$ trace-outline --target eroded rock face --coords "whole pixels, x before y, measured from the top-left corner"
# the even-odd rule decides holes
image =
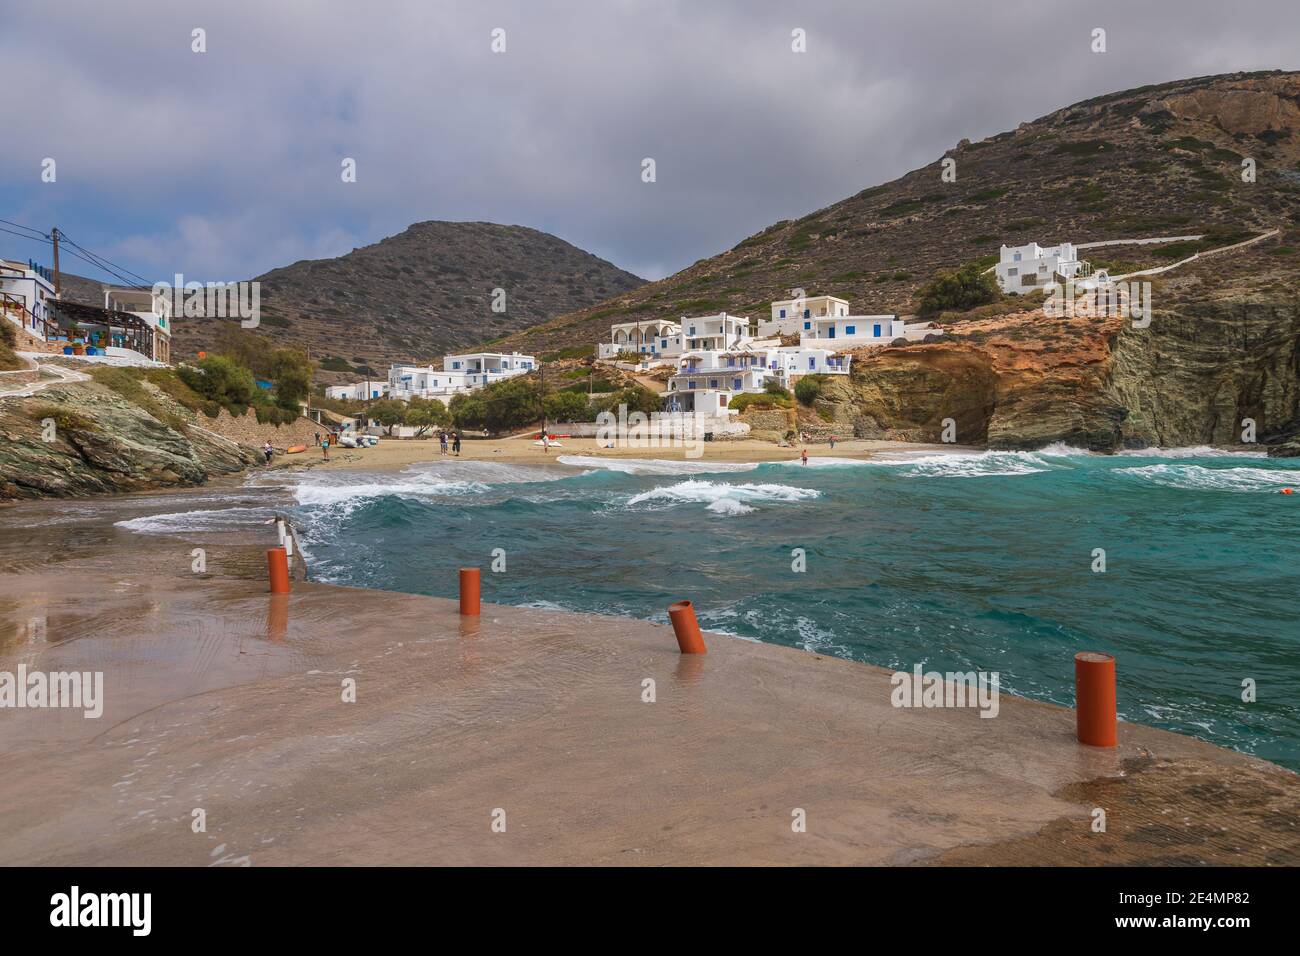
[[[87,383],[48,389],[28,399],[0,401],[0,498],[28,498],[48,496],[75,496],[202,484],[212,476],[240,471],[256,460],[254,451],[223,443],[189,427],[175,429],[111,390]],[[38,416],[54,418],[53,441],[44,441],[42,418]],[[173,404],[172,409],[180,419],[186,417],[185,409]]]
[[[837,421],[852,420],[856,437],[936,442],[943,440],[944,419],[953,419],[956,443],[1028,450],[1056,442],[1097,451],[1156,446],[1234,445],[1245,441],[1248,420],[1254,423],[1255,441],[1283,456],[1300,444],[1300,299],[1204,296],[1173,303],[1142,329],[1121,318],[1055,321],[1030,312],[963,324],[953,342],[861,351],[854,358],[851,377],[829,382],[818,402]]]

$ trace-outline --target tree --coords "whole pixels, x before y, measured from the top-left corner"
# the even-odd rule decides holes
[[[482,403],[482,424],[490,433],[497,433],[525,426],[541,419],[543,415],[542,400],[536,383],[524,377],[519,377],[506,380],[484,388],[478,394]]]
[[[941,273],[919,291],[919,315],[932,316],[944,311],[965,311],[997,300],[999,293],[993,274],[985,274],[978,263],[971,263],[953,272]]]
[[[638,384],[633,384],[615,392],[609,393],[597,399],[595,405],[599,411],[616,411],[620,405],[626,405],[629,413],[637,410],[648,415],[661,409],[662,401],[658,393]]]
[[[580,393],[573,391],[559,391],[546,396],[543,402],[545,413],[548,420],[559,422],[589,421],[589,408],[587,398]]]
[[[276,403],[283,408],[296,411],[309,393],[313,369],[305,353],[296,349],[282,348],[271,353],[269,374],[275,385]]]
[[[480,393],[461,393],[452,396],[449,406],[449,411],[455,425],[458,429],[472,429],[476,430],[484,427],[485,408]]]
[[[388,429],[388,433],[391,437],[393,427],[404,422],[408,407],[402,401],[394,399],[382,399],[374,402],[367,407],[365,413],[368,418],[377,422]]]
[[[218,402],[234,414],[241,414],[253,401],[257,388],[253,373],[230,356],[216,355],[206,357],[198,362],[197,369],[189,366],[178,367],[178,374],[184,383],[205,398]]]
[[[405,415],[404,424],[417,428],[415,437],[422,437],[429,428],[436,427],[446,429],[452,424],[452,418],[447,408],[439,401],[435,399],[424,399],[417,396],[412,398]]]

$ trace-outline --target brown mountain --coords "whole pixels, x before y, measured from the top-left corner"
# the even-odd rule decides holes
[[[530,228],[481,222],[430,221],[413,224],[403,232],[337,258],[301,261],[261,275],[261,329],[271,347],[289,343],[309,345],[326,381],[355,379],[352,369],[384,370],[391,361],[431,361],[451,349],[466,347],[504,336],[643,285],[644,280],[552,235]],[[213,345],[219,325],[213,321],[177,321],[172,355],[183,359]],[[92,304],[103,305],[102,283],[76,276],[65,276],[65,295]],[[505,312],[493,312],[493,289],[505,289]]]
[[[943,314],[944,342],[865,350],[854,360],[852,380],[835,382],[816,410],[839,434],[936,440],[944,417],[957,419],[960,441],[1022,446],[1060,440],[1102,448],[1148,443],[1164,445],[1235,441],[1244,418],[1254,418],[1260,434],[1284,437],[1300,427],[1300,73],[1269,72],[1196,78],[1095,97],[978,142],[963,141],[931,164],[796,220],[782,221],[676,274],[506,338],[501,346],[536,352],[588,345],[607,336],[609,323],[726,311],[755,319],[768,315],[768,303],[796,288],[848,298],[858,314],[917,311],[918,289],[939,271],[996,260],[999,245],[1204,234],[1204,240],[1147,246],[1112,246],[1082,251],[1084,257],[1116,274],[1169,262],[1277,228],[1280,235],[1238,252],[1207,258],[1152,280],[1155,319],[1145,331],[1115,320],[1051,321],[1031,298],[1009,296],[969,314]],[[956,181],[943,181],[944,157],[956,160]],[[1255,182],[1242,181],[1244,159],[1254,160]]]

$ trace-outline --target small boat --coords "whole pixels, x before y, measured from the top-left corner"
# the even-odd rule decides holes
[[[286,450],[286,454],[295,454],[305,452],[308,447],[304,444],[290,445]]]
[[[535,446],[546,447],[557,447],[555,448],[563,447],[560,442],[553,440],[546,442],[539,440],[534,441]]]

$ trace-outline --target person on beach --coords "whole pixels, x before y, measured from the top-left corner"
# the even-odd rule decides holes
[[[461,436],[459,432],[455,432],[453,435],[453,447],[454,455],[458,457],[460,456],[461,448]]]
[[[274,454],[273,447],[268,440],[264,445],[262,450],[265,457],[265,464],[269,466],[272,460],[273,454]]]
[[[808,453],[805,447],[801,453],[801,462],[803,466],[807,466],[808,462]]]
[[[330,440],[330,436],[326,435],[321,442],[321,446],[323,451],[323,460],[327,461],[331,459],[329,458]]]
[[[448,452],[448,440],[446,431],[442,431],[440,434],[440,453],[445,456]]]
[[[315,434],[315,442],[318,446],[321,441],[321,434],[318,430]]]
[[[829,437],[829,446],[832,451],[835,446],[836,440],[836,436],[832,434]]]
[[[549,435],[544,431],[541,437],[544,455],[549,453]]]

